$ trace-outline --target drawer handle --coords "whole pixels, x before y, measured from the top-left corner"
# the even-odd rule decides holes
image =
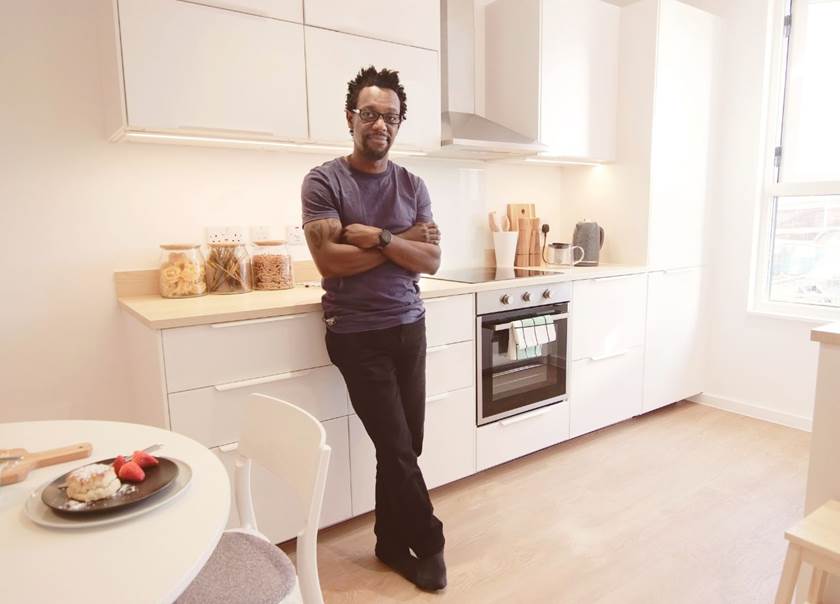
[[[449,397],[451,393],[447,392],[445,393],[436,395],[429,397],[426,398],[426,403],[429,403],[445,399]]]
[[[427,349],[427,354],[431,353],[438,352],[451,348],[452,345],[448,344],[442,344],[444,345],[440,345],[432,347]]]
[[[624,355],[628,353],[631,349],[627,349],[621,351],[609,353],[603,355],[593,356],[587,357],[594,362],[616,357]]]
[[[437,297],[423,300],[424,304],[429,304],[447,301],[450,300],[454,299],[458,296],[445,296],[443,297]]]
[[[301,377],[309,374],[315,371],[315,368],[290,372],[246,380],[217,385],[213,386],[216,391],[223,392],[243,388]]]
[[[210,327],[215,329],[235,327],[244,325],[275,322],[298,319],[308,316],[305,314],[296,314],[292,315],[287,315],[274,317],[270,317],[246,320],[231,322],[219,323],[211,324]]]
[[[234,442],[228,444],[222,445],[218,447],[221,452],[228,453],[234,451],[238,449],[239,444],[238,442]]]
[[[551,407],[545,407],[540,409],[510,418],[501,420],[498,423],[502,426],[507,426],[524,421],[543,415],[551,411]]]
[[[686,267],[682,268],[668,269],[664,269],[661,271],[665,274],[676,274],[699,270],[700,267]]]
[[[605,277],[593,279],[594,282],[608,282],[620,280],[625,279],[636,276],[636,274],[625,274],[627,275],[622,275],[609,277]]]

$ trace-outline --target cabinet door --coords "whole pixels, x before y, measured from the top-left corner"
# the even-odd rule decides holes
[[[704,342],[703,338],[701,298],[702,272],[700,268],[653,272],[649,278],[643,410],[649,411],[702,392],[702,377]]]
[[[301,0],[186,0],[190,2],[261,16],[269,17],[302,23],[303,15]]]
[[[427,346],[431,348],[439,345],[464,341],[470,341],[474,339],[475,322],[474,294],[424,299],[426,311],[426,326]]]
[[[706,190],[708,171],[709,139],[717,22],[716,17],[680,2],[661,2],[660,7],[656,57],[653,123],[651,136],[650,205],[648,232],[648,264],[657,267],[684,267],[702,264]]]
[[[296,498],[291,490],[283,481],[256,464],[252,464],[252,492],[257,522],[260,531],[276,544],[295,537],[295,527],[303,520],[305,511],[295,504]],[[331,452],[320,522],[321,527],[332,525],[351,517],[350,494],[350,470],[347,417],[322,422],[326,432],[326,442],[331,448]],[[235,501],[233,476],[236,453],[235,447],[221,447],[212,450],[220,457],[231,478],[231,510],[227,528],[239,528],[239,516]]]
[[[119,0],[122,51],[128,127],[133,130],[173,131],[271,137],[289,140],[305,140],[307,136],[303,35],[303,26],[273,19],[172,0]]]
[[[351,144],[344,109],[348,81],[355,77],[360,69],[372,64],[379,68],[385,67],[399,71],[400,81],[407,94],[407,119],[401,126],[394,144],[395,148],[433,149],[440,146],[440,74],[438,52],[309,27],[305,27],[310,136],[315,142]]]
[[[400,0],[357,0],[350,4],[338,3],[334,0],[304,0],[306,24],[347,33],[436,50],[440,48],[440,3],[436,1]]]
[[[642,347],[635,347],[604,358],[590,359],[589,358],[573,362],[570,383],[570,429],[571,437],[575,437],[638,415],[642,412],[642,390],[644,370],[643,366],[644,356]]]

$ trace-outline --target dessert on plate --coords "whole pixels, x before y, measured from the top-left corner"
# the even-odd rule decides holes
[[[103,499],[113,496],[120,489],[121,483],[116,474],[112,465],[108,464],[91,464],[78,469],[70,473],[67,477],[67,497],[78,501],[87,502]]]

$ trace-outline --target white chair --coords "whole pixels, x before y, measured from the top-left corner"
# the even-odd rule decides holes
[[[238,449],[235,473],[235,492],[242,528],[225,531],[219,543],[205,566],[176,602],[183,604],[244,603],[323,604],[317,568],[317,533],[331,449],[325,443],[326,434],[319,421],[307,412],[286,402],[262,394],[251,394],[247,400],[245,418]],[[250,480],[252,459],[273,474],[284,479],[295,494],[306,513],[297,533],[297,571],[289,558],[258,531],[253,505]]]

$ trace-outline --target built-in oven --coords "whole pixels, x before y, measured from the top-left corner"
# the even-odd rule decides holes
[[[571,288],[568,283],[512,288],[506,290],[478,293],[477,298],[477,425],[482,425],[548,405],[561,403],[567,400],[568,342],[568,320]]]

